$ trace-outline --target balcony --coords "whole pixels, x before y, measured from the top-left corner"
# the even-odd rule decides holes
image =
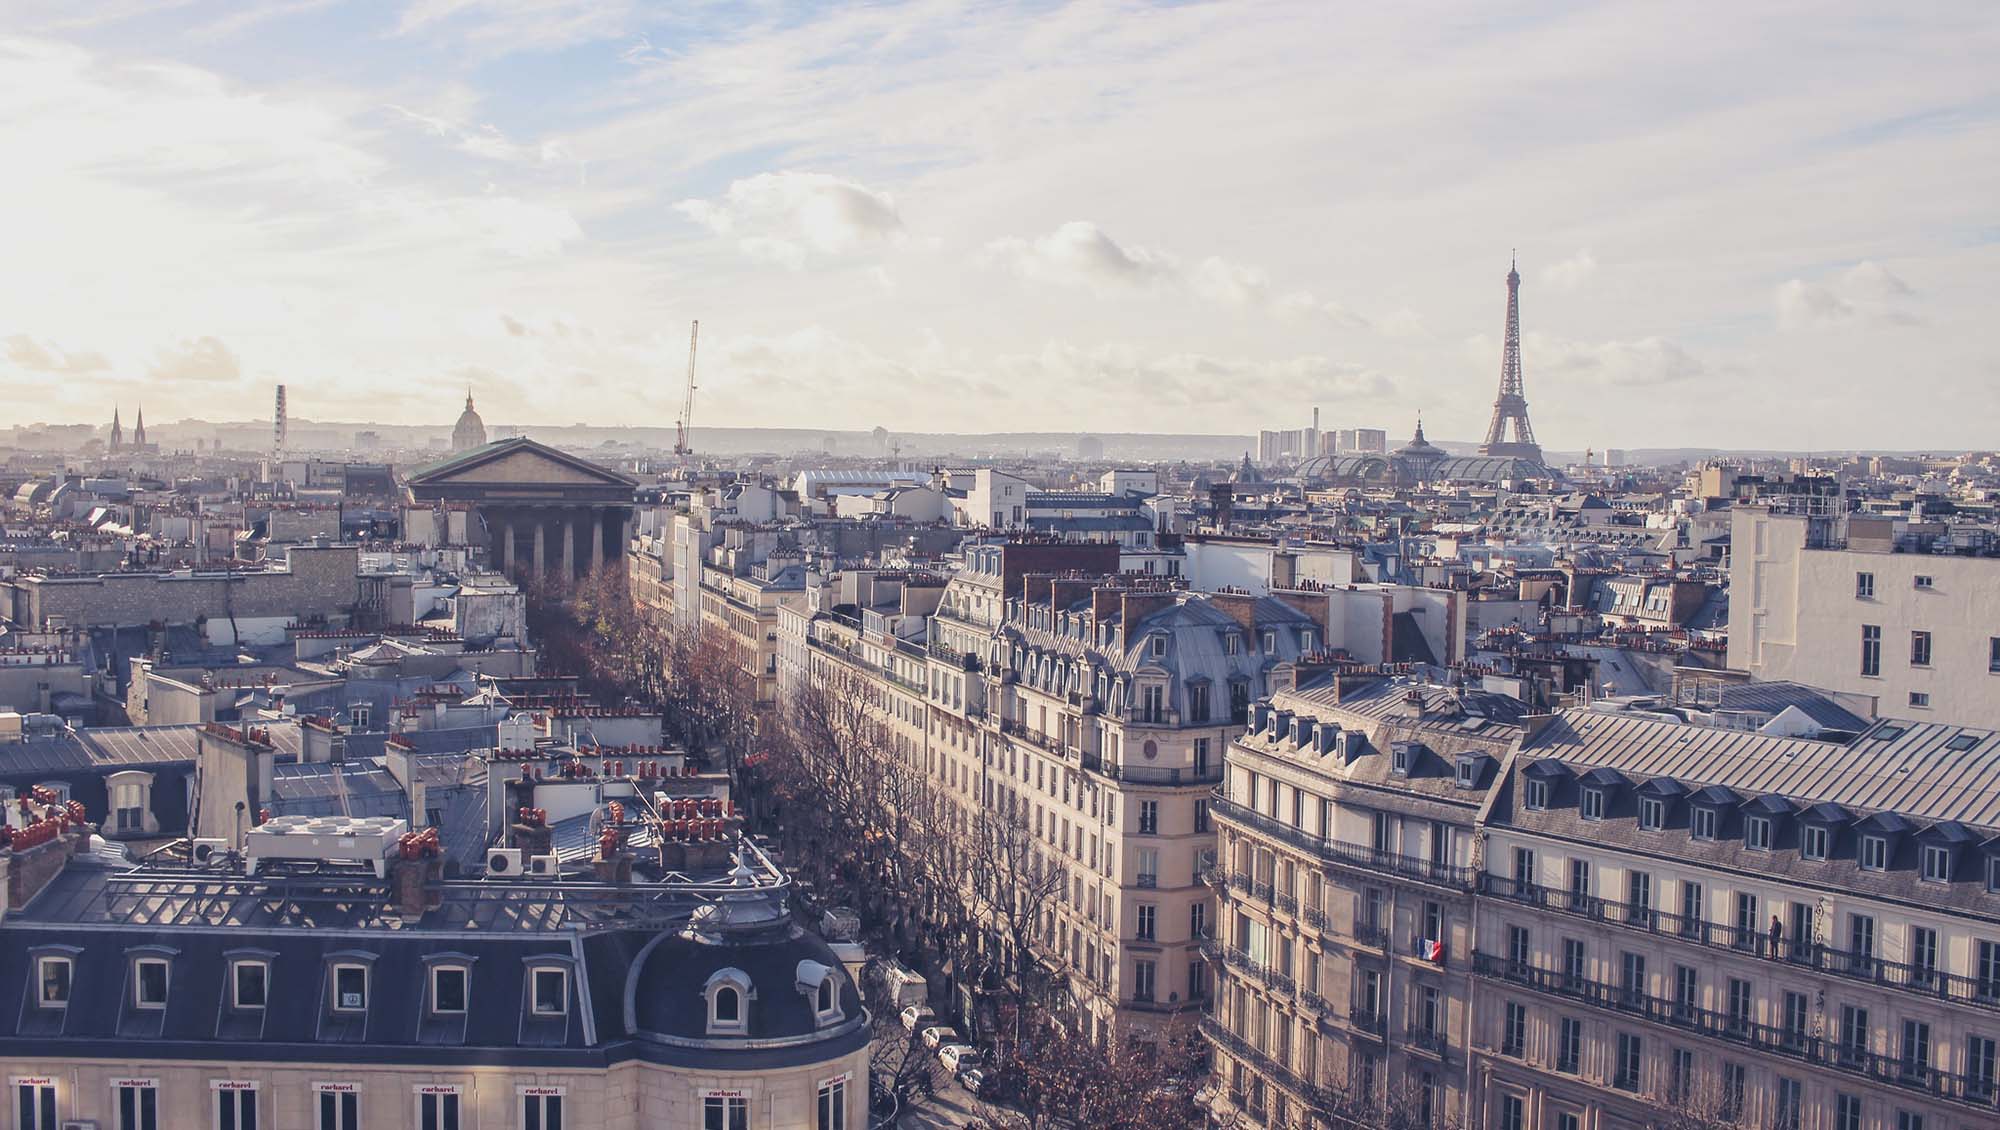
[[[1329,929],[1329,921],[1323,909],[1313,906],[1307,906],[1304,910],[1302,916],[1303,920],[1308,927],[1322,931]]]
[[[1286,914],[1295,915],[1298,910],[1298,900],[1294,895],[1280,891],[1272,895],[1272,904],[1275,909]]]
[[[1199,877],[1204,884],[1219,890],[1227,884],[1228,880],[1222,869],[1214,864],[1200,868]]]
[[[1991,1079],[1942,1071],[1924,1062],[1912,1061],[1822,1039],[1803,1030],[1777,1027],[1754,1022],[1746,1016],[1717,1012],[1580,977],[1477,953],[1472,956],[1475,975],[1529,988],[1539,992],[1759,1050],[1866,1076],[1881,1082],[1988,1111],[2000,1111],[2000,1090]]]
[[[1658,936],[1676,938],[1693,944],[1776,960],[1937,999],[2000,1010],[2000,979],[1967,977],[1943,972],[1930,967],[1883,960],[1871,954],[1850,952],[1788,937],[1774,945],[1770,936],[1757,930],[1713,923],[1627,902],[1609,902],[1592,896],[1520,882],[1512,878],[1490,875],[1480,877],[1482,892]]]
[[[1252,1066],[1269,1081],[1290,1092],[1309,1107],[1324,1110],[1332,1108],[1334,1096],[1329,1090],[1298,1075],[1283,1063],[1232,1031],[1214,1016],[1203,1016],[1198,1029],[1211,1043]],[[1231,1099],[1241,1106],[1241,1100]]]
[[[1211,808],[1214,814],[1290,844],[1328,864],[1373,876],[1388,875],[1455,891],[1470,891],[1473,887],[1477,874],[1472,868],[1434,862],[1337,840],[1324,840],[1231,801],[1218,791],[1212,795]]]
[[[1352,929],[1351,936],[1355,944],[1383,951],[1388,945],[1388,933],[1387,928],[1378,924],[1358,923]]]
[[[1405,1039],[1409,1046],[1441,1058],[1448,1058],[1448,1041],[1444,1034],[1433,1029],[1429,1030],[1417,1026],[1413,1026],[1405,1032]]]
[[[1081,755],[1081,768],[1109,780],[1133,785],[1169,787],[1203,785],[1213,786],[1223,780],[1222,768],[1219,764],[1211,768],[1179,767],[1172,768],[1107,763],[1100,754],[1087,752]]]
[[[1355,1005],[1349,1009],[1348,1023],[1355,1029],[1373,1036],[1378,1040],[1384,1039],[1386,1034],[1386,1016],[1381,1012]]]

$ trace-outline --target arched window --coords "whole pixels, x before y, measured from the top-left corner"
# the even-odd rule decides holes
[[[836,997],[834,982],[830,977],[820,982],[817,995],[817,1012],[828,1012],[834,1010]]]
[[[708,1008],[708,1032],[712,1035],[742,1035],[748,1032],[747,1003],[756,996],[747,974],[736,968],[724,968],[711,975],[704,987]]]
[[[724,986],[717,989],[714,996],[714,1019],[719,1024],[741,1022],[741,1006],[740,991],[730,986]]]

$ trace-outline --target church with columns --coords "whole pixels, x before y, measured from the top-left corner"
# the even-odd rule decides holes
[[[408,474],[405,487],[412,505],[473,511],[494,568],[518,582],[557,572],[573,579],[622,560],[633,511],[636,479],[524,437],[516,437],[476,446]]]

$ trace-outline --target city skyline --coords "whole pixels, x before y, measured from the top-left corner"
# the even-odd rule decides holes
[[[1432,435],[1470,441],[1482,433],[1500,363],[1505,257],[1521,248],[1524,380],[1540,440],[1555,451],[1597,447],[1972,449],[2000,361],[1978,318],[1997,244],[1990,220],[1995,84],[1979,66],[1996,33],[1972,6],[1854,20],[1700,7],[1651,16],[1581,6],[1559,14],[1378,13],[1313,6],[1075,5],[1031,12],[944,5],[678,14],[634,4],[416,3],[380,10],[296,0],[251,7],[191,3],[17,8],[0,31],[0,142],[35,156],[0,188],[18,230],[0,302],[0,406],[18,422],[103,423],[113,403],[153,406],[153,419],[257,417],[280,381],[314,418],[441,424],[469,381],[489,419],[673,426],[691,318],[704,320],[698,426],[863,428],[900,418],[919,431],[1129,431],[1251,434],[1323,406],[1329,427],[1378,426],[1401,438],[1420,410]],[[1917,407],[1954,402],[1964,423]],[[1915,373],[1929,395],[1894,394]]]

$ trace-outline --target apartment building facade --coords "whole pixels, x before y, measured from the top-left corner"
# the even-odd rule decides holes
[[[1728,664],[1761,680],[1789,680],[1875,699],[1877,713],[1982,727],[2000,727],[2000,622],[1991,611],[2000,603],[2000,555],[1956,544],[1940,530],[1918,534],[1886,517],[1827,518],[1740,506],[1732,519]]]
[[[1361,1094],[1413,1115],[1497,1130],[1633,1130],[1663,1126],[1741,1126],[1790,1130],[1965,1130],[2000,1123],[2000,733],[1921,721],[1881,720],[1849,744],[1717,729],[1585,709],[1482,721],[1479,698],[1423,690],[1425,718],[1385,729],[1382,709],[1415,710],[1417,694],[1333,691],[1316,682],[1255,707],[1249,732],[1231,747],[1228,785],[1214,807],[1221,841],[1219,936],[1212,945],[1225,969],[1211,1020],[1219,1113],[1270,1126],[1328,1125]],[[1481,751],[1442,743],[1445,732],[1490,738]],[[1465,717],[1451,728],[1452,698],[1463,698]]]
[[[1021,542],[974,545],[918,628],[911,618],[869,620],[838,607],[811,617],[786,616],[786,635],[803,634],[802,646],[780,639],[784,682],[862,679],[889,730],[892,754],[921,767],[967,811],[1018,821],[1065,880],[1038,926],[1038,958],[1080,1029],[1106,1041],[1152,1040],[1168,1017],[1202,1008],[1210,993],[1210,971],[1199,945],[1213,923],[1212,897],[1200,877],[1214,849],[1207,794],[1221,780],[1224,745],[1246,720],[1250,704],[1323,641],[1323,603],[1188,592],[1159,579],[1115,575],[1116,545]]]
[[[1218,894],[1218,934],[1204,945],[1220,968],[1215,1006],[1204,1028],[1213,1047],[1217,1116],[1277,1127],[1308,1126],[1356,1103],[1437,1121],[1464,1109],[1473,991],[1469,958],[1474,943],[1477,816],[1503,761],[1520,736],[1520,705],[1510,698],[1424,684],[1377,668],[1300,669],[1295,685],[1254,706],[1247,731],[1230,746],[1227,781],[1214,797],[1219,856],[1210,878]]]

